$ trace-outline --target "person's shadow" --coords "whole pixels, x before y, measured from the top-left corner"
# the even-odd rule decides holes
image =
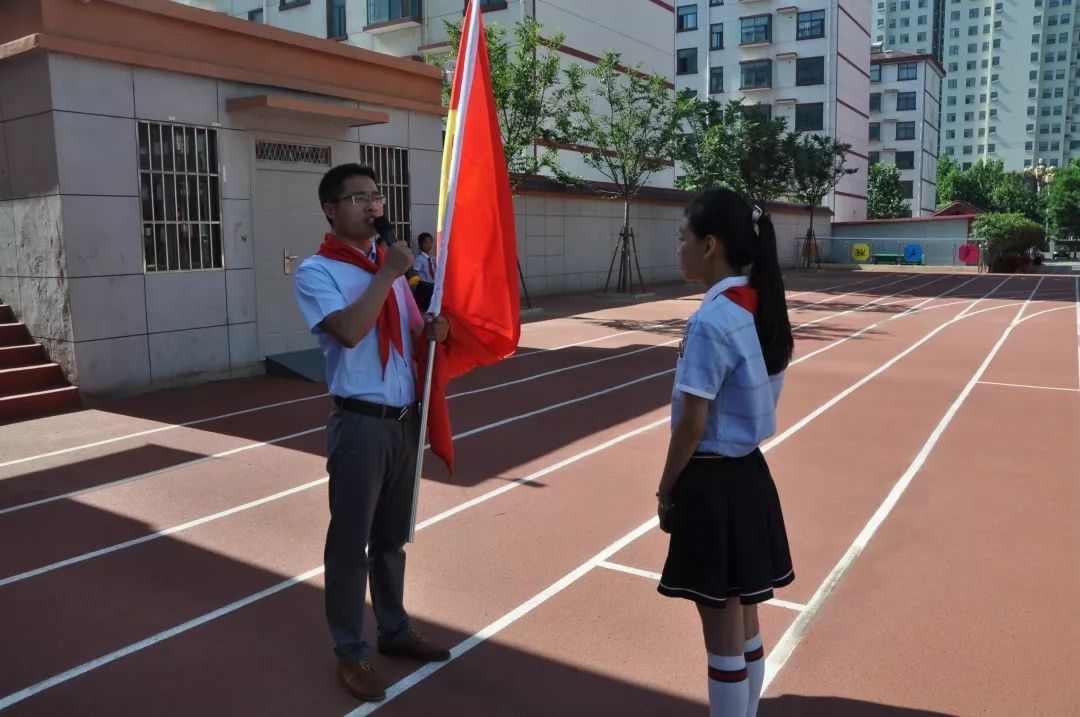
[[[783,695],[778,697],[762,699],[759,704],[758,717],[800,717],[804,716],[841,717],[959,717],[952,714],[934,711],[894,706],[858,700],[836,697],[792,695]]]

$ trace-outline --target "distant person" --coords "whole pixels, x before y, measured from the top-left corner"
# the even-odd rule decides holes
[[[430,304],[434,288],[436,272],[436,264],[433,255],[434,240],[431,234],[426,232],[419,235],[418,242],[420,251],[416,258],[414,267],[418,273],[420,280],[413,291],[419,308],[422,312],[426,312]]]
[[[658,592],[695,602],[702,622],[708,665],[710,710],[713,717],[754,717],[766,670],[756,605],[773,597],[773,590],[792,583],[794,575],[778,493],[759,445],[776,431],[776,408],[793,345],[772,220],[728,189],[717,189],[698,195],[686,209],[679,254],[684,277],[708,287],[700,308],[689,318],[677,365],[672,400],[670,442],[657,496],[660,527],[671,536]],[[749,278],[743,271],[752,265]]]

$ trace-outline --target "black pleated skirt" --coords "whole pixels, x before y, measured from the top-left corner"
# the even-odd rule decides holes
[[[662,595],[687,599],[708,607],[723,608],[730,597],[738,597],[741,604],[754,604],[772,599],[774,589],[790,584],[795,578],[778,493],[763,454],[757,449],[746,456],[735,458],[696,453],[677,481],[672,498],[674,505],[669,516],[670,540],[668,553],[658,590]]]

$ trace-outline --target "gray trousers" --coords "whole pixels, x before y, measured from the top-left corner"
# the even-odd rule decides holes
[[[405,551],[412,505],[419,423],[416,417],[401,421],[353,413],[334,407],[327,426],[330,520],[324,552],[326,614],[338,659],[351,662],[366,658],[371,646],[363,639],[365,592],[370,575],[371,597],[379,639],[391,643],[405,635],[411,626],[403,604]]]

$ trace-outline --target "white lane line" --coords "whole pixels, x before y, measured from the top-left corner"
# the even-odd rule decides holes
[[[881,300],[935,283],[942,280],[939,278],[926,283],[887,295],[878,298],[863,304],[858,307],[815,319],[793,327],[793,331],[850,314],[863,311],[875,305]],[[911,300],[912,297],[906,297],[903,301]]]
[[[568,371],[619,359],[679,343],[682,339],[677,339],[630,351],[553,370],[510,381],[493,386],[455,393],[447,398],[455,398],[478,394],[547,377]]]
[[[1007,276],[1002,282],[981,297],[970,304],[956,316],[942,323],[906,349],[857,382],[853,384],[792,426],[778,436],[762,446],[762,450],[766,451],[779,444],[804,427],[855,391],[879,375],[883,373],[945,329],[960,320],[980,302],[995,292],[999,288],[1010,280]]]
[[[35,684],[0,700],[0,710],[24,700],[47,689],[80,676],[114,661],[258,601],[322,573],[324,568],[320,566],[295,577],[187,622],[67,671]],[[623,547],[623,541],[627,545],[656,525],[657,521],[654,517],[616,543],[616,548],[609,553],[603,551],[593,558],[602,563]],[[425,521],[417,526],[418,531],[460,512],[452,509]],[[669,422],[666,418],[625,434],[624,440]],[[493,497],[496,492],[506,492],[512,486],[524,484],[522,480],[491,492]],[[482,502],[483,496],[469,503]],[[418,674],[414,673],[407,680]],[[614,439],[609,444],[614,445]]]
[[[169,536],[260,506],[297,494],[328,482],[328,478],[324,478],[301,485],[194,520],[167,528],[141,537],[113,545],[18,574],[0,579],[0,587],[8,585],[38,576],[46,573],[150,542],[157,539]]]
[[[794,307],[789,307],[789,311],[796,311],[831,302],[852,295],[864,293],[867,289],[861,289],[827,297],[823,299],[806,304],[802,304]],[[875,290],[884,288],[913,278],[915,277],[906,276],[878,285],[869,288],[869,290]]]
[[[920,470],[959,410],[1020,321],[1024,313],[1043,280],[1040,278],[1028,297],[966,385],[947,410],[909,466],[894,485],[886,497],[844,554],[812,596],[806,607],[789,627],[767,658],[763,693],[796,649],[826,602],[879,528],[894,508],[914,477]]]
[[[873,281],[879,280],[882,277],[874,276],[852,282],[847,282],[818,289],[813,289],[787,295],[786,299],[790,300],[811,293],[819,293],[842,288],[848,288]]]
[[[318,576],[324,569],[320,566],[254,594],[135,643],[128,645],[113,652],[6,696],[0,699],[0,710],[5,709],[44,691],[168,639],[184,633],[274,594]]]
[[[118,486],[211,461],[235,455],[267,446],[274,445],[322,431],[326,426],[320,426],[308,430],[279,437],[267,441],[249,444],[225,451],[157,469],[137,475],[104,483],[86,488],[1,509],[0,516],[36,507],[57,501],[69,499],[101,490]]]
[[[662,578],[661,574],[636,568],[615,562],[605,560],[596,567],[604,568],[613,571],[620,572],[644,578],[657,582]],[[766,604],[798,612],[805,609],[805,605],[789,601],[774,598],[764,602]]]
[[[807,354],[792,362],[792,365],[802,362],[836,347],[850,340],[856,339],[860,336],[875,329],[881,325],[901,318],[930,310],[921,308],[928,303],[941,298],[963,287],[976,279],[972,277],[962,284],[937,295],[926,299],[901,313],[878,321],[856,332]],[[958,302],[952,302],[930,308],[932,309],[945,308],[951,306],[968,303],[972,300],[967,300]]]
[[[134,438],[142,437],[173,430],[200,425],[208,422],[226,419],[295,404],[326,397],[326,393],[286,401],[262,405],[238,411],[213,416],[177,424],[171,424],[88,443],[26,457],[0,462],[0,468],[23,464],[37,460],[102,446]]]
[[[170,424],[87,443],[16,459],[0,462],[0,469],[43,459],[108,445],[122,441],[200,425],[215,421],[223,420],[328,397],[328,392],[286,401],[265,404],[237,411],[207,417],[176,424]],[[661,328],[684,320],[676,319],[659,323],[640,329],[609,334],[585,341],[573,343],[549,349],[537,349],[521,355],[531,355],[535,353],[549,353],[579,346],[595,343],[620,336]],[[513,381],[484,389],[491,390],[518,382]],[[458,394],[447,396],[453,398]],[[515,354],[512,358],[519,356]]]
[[[985,385],[1003,387],[1008,387],[1022,389],[1030,389],[1047,391],[1070,392],[1075,393],[1080,392],[1080,388],[1055,387],[1034,385],[1006,383],[987,381],[979,381],[979,385]]]
[[[0,516],[19,511],[109,488],[191,466],[263,447],[324,430],[325,425],[302,432],[260,443],[251,444],[165,468],[59,495],[1,509]],[[673,368],[642,377],[589,394],[497,421],[454,435],[453,440],[465,438],[482,432],[615,392],[650,380],[674,372]]]
[[[659,322],[637,329],[622,331],[587,340],[581,341],[547,349],[535,349],[527,351],[523,353],[516,353],[508,357],[506,360],[528,356],[546,352],[558,351],[591,344],[622,336],[638,333],[645,333],[685,321],[685,319],[672,319]]]
[[[599,567],[618,572],[620,572],[658,582],[662,577],[660,573],[645,570],[605,560],[598,564]]]
[[[547,467],[492,490],[424,520],[417,525],[417,530],[429,527],[468,509],[499,496],[522,485],[533,482],[547,475],[625,441],[652,430],[669,422],[669,418],[665,417],[622,434],[589,449],[580,452]]]
[[[437,672],[531,612],[568,587],[572,585],[598,565],[653,528],[658,520],[654,517],[605,548],[584,563],[544,590],[458,644],[451,649],[450,660],[439,663],[429,663],[393,684],[386,692],[385,701],[378,703],[366,703],[349,713],[347,717],[359,717],[370,714]]]
[[[513,610],[452,648],[450,660],[440,663],[430,663],[395,683],[388,690],[384,702],[366,704],[349,713],[347,717],[357,717],[370,714],[410,689],[472,649],[523,617],[555,595],[574,583],[593,569],[606,561],[616,553],[658,525],[657,517],[652,517],[550,586]],[[789,438],[852,390],[848,389],[821,407],[797,425],[797,429],[787,431],[775,440],[762,447],[762,452],[767,452]],[[877,371],[852,386],[856,387],[864,384],[871,377],[881,372]],[[1007,282],[1007,278],[982,297],[988,296]],[[955,319],[942,323],[942,327],[955,323]]]
[[[453,515],[497,496],[521,484],[530,482],[583,458],[605,449],[610,446],[666,423],[669,419],[665,418],[658,421],[604,443],[593,449],[577,454],[566,460],[555,464],[538,472],[512,482],[472,500],[468,501],[426,520],[417,527],[434,524]],[[137,545],[167,534],[171,535],[186,529],[207,523],[217,519],[241,511],[236,509],[205,517],[192,522],[184,527],[175,527],[132,541],[82,555],[22,574],[10,577],[0,581],[0,586],[23,579],[31,577],[118,550]],[[790,366],[794,366],[814,356],[853,338],[859,334],[855,334],[835,341],[831,344],[812,353],[792,361]],[[285,497],[293,492],[288,491],[283,494],[249,504],[241,509],[256,507],[277,498]],[[307,485],[307,487],[314,487],[327,481],[325,475],[324,478]],[[30,507],[35,504],[25,504],[8,510],[12,511],[26,507]],[[455,439],[465,437],[471,433],[455,435]],[[480,428],[486,430],[497,426],[493,424]],[[956,290],[969,283],[972,279],[950,291]],[[593,394],[578,400],[586,400],[597,395]],[[890,318],[889,320],[902,317],[905,313]],[[922,303],[934,300],[939,297],[932,297]],[[517,417],[511,420],[518,420],[523,417]],[[644,379],[655,377],[655,374]]]
[[[231,603],[213,611],[76,667],[0,699],[0,711],[44,691],[168,639],[176,636],[317,576],[324,572],[324,566],[319,566],[290,579]],[[489,491],[483,495],[430,518],[417,525],[417,530],[423,530],[465,510],[520,486],[533,481],[669,422],[668,417],[634,429],[504,486]]]

